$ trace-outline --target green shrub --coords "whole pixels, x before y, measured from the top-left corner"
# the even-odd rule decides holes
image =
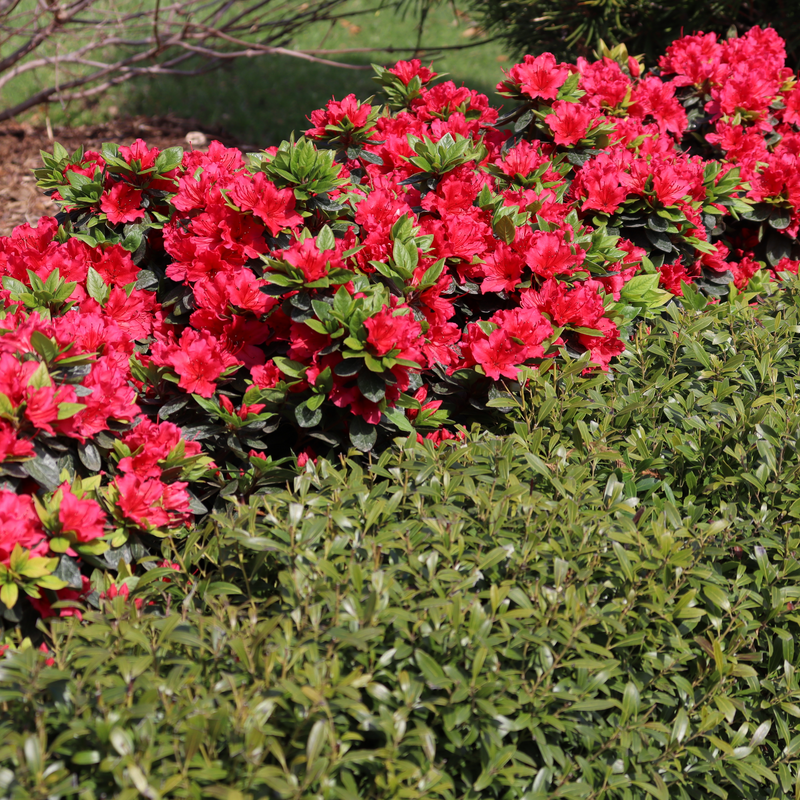
[[[513,431],[502,437],[473,431],[464,445],[405,442],[368,463],[309,464],[293,485],[216,516],[164,557],[183,560],[189,579],[160,570],[128,582],[143,611],[119,596],[79,624],[65,619],[52,624],[51,667],[33,648],[0,660],[0,785],[3,797],[380,798],[779,798],[800,786],[800,687],[796,678],[800,535],[795,377],[800,359],[799,295],[795,285],[757,307],[739,301],[693,312],[694,295],[634,339],[628,360],[615,374],[581,377],[582,360],[561,368],[557,381],[535,372],[525,396],[495,399],[516,409]]]
[[[573,60],[578,56],[590,57],[602,40],[609,45],[625,42],[631,54],[644,54],[647,66],[655,66],[659,57],[673,40],[683,35],[701,31],[726,35],[733,26],[741,34],[752,26],[775,27],[786,41],[788,65],[796,69],[800,52],[800,6],[794,3],[763,0],[714,0],[698,3],[691,0],[676,0],[666,3],[654,3],[649,0],[597,0],[580,3],[566,3],[559,0],[469,0],[469,8],[490,31],[499,35],[506,45],[519,55],[552,52],[559,58]]]

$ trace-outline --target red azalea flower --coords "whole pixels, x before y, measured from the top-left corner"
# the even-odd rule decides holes
[[[483,267],[485,277],[481,285],[481,293],[504,291],[509,292],[514,290],[517,285],[521,283],[522,270],[525,266],[525,259],[503,242],[498,242],[496,249],[486,257]]]
[[[556,144],[563,145],[574,145],[586,136],[593,118],[592,111],[578,104],[564,101],[557,101],[552,105],[553,113],[545,117],[545,121],[550,127],[553,133]]]
[[[133,455],[121,459],[118,466],[120,471],[134,473],[143,478],[160,478],[163,472],[157,462],[168,458],[182,443],[184,458],[190,458],[200,454],[202,450],[200,443],[185,440],[179,427],[168,421],[154,423],[144,417],[133,429],[121,438],[121,442],[129,448]]]
[[[153,358],[156,363],[165,366],[171,366],[180,377],[179,386],[189,393],[197,393],[204,397],[211,397],[215,390],[215,382],[227,368],[241,363],[223,349],[217,339],[207,331],[198,331],[191,329],[185,329],[178,344],[165,344],[157,342],[152,346]]]
[[[50,653],[49,649],[45,643],[42,643],[39,648],[39,651],[47,655]],[[45,660],[45,665],[49,667],[55,665],[55,659],[52,657],[47,657]]]
[[[609,159],[602,154],[582,168],[575,183],[576,190],[583,193],[585,199],[581,207],[583,211],[590,209],[611,213],[615,212],[625,200],[629,190],[620,183],[624,174],[620,168]]]
[[[295,227],[302,224],[303,218],[295,210],[295,197],[292,188],[279,189],[261,172],[251,176],[247,173],[240,174],[230,189],[230,198],[243,210],[251,211],[264,222],[274,237],[285,228]]]
[[[142,191],[121,182],[114,185],[111,190],[102,195],[100,205],[101,210],[106,213],[109,222],[116,224],[133,222],[144,217],[144,210],[140,208],[142,196]]]
[[[682,262],[682,257],[679,257],[675,262],[668,264],[664,264],[659,271],[660,275],[659,285],[663,289],[670,292],[674,295],[681,297],[683,296],[681,281],[691,285],[693,281]]]
[[[534,231],[531,240],[530,247],[525,254],[525,261],[537,275],[547,278],[560,274],[571,274],[579,264],[583,262],[582,251],[574,253],[572,247],[566,242],[564,232],[560,231],[545,232],[541,231]]]
[[[368,331],[368,342],[376,356],[381,357],[396,349],[400,350],[399,358],[410,358],[420,361],[421,355],[417,349],[420,343],[421,335],[421,327],[419,322],[415,320],[412,314],[400,314],[395,316],[391,309],[384,306],[377,314],[366,320],[364,324]]]
[[[557,66],[555,58],[551,53],[545,53],[537,57],[526,55],[523,62],[512,67],[507,74],[508,80],[497,85],[497,92],[518,90],[524,95],[533,99],[553,100],[557,97],[558,91],[570,74],[569,65],[562,63]]]
[[[280,381],[283,377],[280,370],[272,360],[263,365],[258,365],[251,368],[251,376],[255,385],[259,388],[264,389],[274,388]]]
[[[305,135],[316,138],[324,137],[327,133],[327,126],[339,126],[346,121],[354,128],[362,128],[366,123],[372,108],[369,104],[359,102],[354,94],[350,94],[340,101],[332,100],[327,104],[325,109],[316,110],[311,113],[310,120],[314,127],[307,130]]]
[[[183,482],[168,484],[154,478],[142,479],[133,473],[115,479],[118,495],[117,504],[125,517],[146,530],[150,528],[164,528],[188,522],[192,516],[189,506],[189,499],[186,489],[187,484]]]
[[[602,318],[594,323],[595,328],[603,332],[604,336],[590,336],[583,334],[578,335],[579,341],[591,352],[591,361],[605,371],[609,370],[609,364],[612,358],[621,354],[625,350],[625,346],[620,337],[618,328],[610,319]]]
[[[30,457],[34,456],[34,451],[32,443],[27,439],[18,438],[16,431],[4,420],[0,420],[0,464],[7,459],[16,458]]]
[[[481,366],[487,376],[495,380],[499,380],[501,376],[516,379],[518,372],[518,366],[524,362],[527,356],[526,347],[516,342],[502,329],[496,329],[488,337],[475,342],[472,346],[472,354],[477,364]]]
[[[388,69],[389,72],[399,77],[404,84],[408,85],[411,80],[415,77],[419,78],[421,84],[426,84],[438,74],[431,69],[421,65],[420,59],[412,59],[408,61],[398,61],[395,66]]]
[[[130,591],[128,585],[123,583],[119,588],[113,583],[106,592],[101,592],[99,596],[100,599],[113,599],[117,597],[121,597],[127,601],[129,598]],[[134,607],[138,610],[142,608],[143,602],[143,598],[134,598]],[[169,583],[169,579],[164,579],[168,581]]]
[[[79,542],[84,543],[103,536],[106,519],[105,512],[94,499],[79,499],[72,493],[69,483],[64,483],[59,487],[62,493],[58,515],[63,534],[70,534]]]
[[[31,498],[25,495],[18,495],[13,492],[0,489],[0,563],[8,565],[11,552],[17,544],[30,551],[32,556],[40,556],[45,554],[48,549],[47,539]]]

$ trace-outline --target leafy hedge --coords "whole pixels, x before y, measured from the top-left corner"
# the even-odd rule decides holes
[[[507,402],[513,431],[503,437],[474,430],[464,443],[420,444],[411,437],[367,463],[308,462],[290,490],[275,490],[214,518],[161,553],[184,568],[125,578],[126,596],[104,601],[103,612],[54,623],[48,655],[30,648],[0,661],[0,785],[8,797],[87,797],[564,798],[778,798],[792,792],[800,779],[800,691],[796,648],[800,531],[795,377],[800,365],[800,288],[794,282],[759,306],[740,298],[709,309],[692,293],[632,341],[629,354],[613,374],[581,375],[587,357],[530,374],[529,391]]]

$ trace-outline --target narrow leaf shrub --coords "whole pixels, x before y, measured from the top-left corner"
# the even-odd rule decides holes
[[[800,363],[800,288],[793,282],[755,306],[742,297],[708,308],[676,308],[639,333],[614,372],[582,376],[587,357],[562,363],[557,376],[533,370],[527,392],[507,400],[513,433],[501,437],[474,429],[463,442],[419,443],[412,436],[365,462],[309,461],[290,486],[230,507],[161,552],[182,567],[125,579],[126,593],[103,601],[102,612],[54,622],[47,654],[30,647],[0,659],[0,784],[6,797],[159,797],[502,798],[781,798],[792,792],[800,774],[800,689],[796,678],[800,528],[795,377]]]

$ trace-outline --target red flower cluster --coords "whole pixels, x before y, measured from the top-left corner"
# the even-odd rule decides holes
[[[184,440],[178,427],[166,422],[155,424],[142,415],[130,365],[136,342],[146,341],[164,327],[154,293],[134,288],[138,270],[129,252],[118,244],[95,248],[76,238],[58,239],[56,220],[44,218],[35,229],[25,224],[0,241],[0,272],[3,276],[3,315],[0,319],[0,465],[6,486],[17,485],[17,492],[0,489],[0,564],[32,578],[21,586],[33,607],[44,616],[52,615],[52,601],[85,600],[92,587],[84,575],[79,588],[51,576],[60,557],[78,563],[82,554],[102,555],[115,535],[121,543],[135,531],[166,531],[191,520],[187,485],[161,469],[201,460],[200,445]],[[87,478],[103,464],[102,456],[123,455],[104,486],[100,474]],[[61,607],[61,616],[80,612]],[[46,580],[40,574],[46,565]]]

